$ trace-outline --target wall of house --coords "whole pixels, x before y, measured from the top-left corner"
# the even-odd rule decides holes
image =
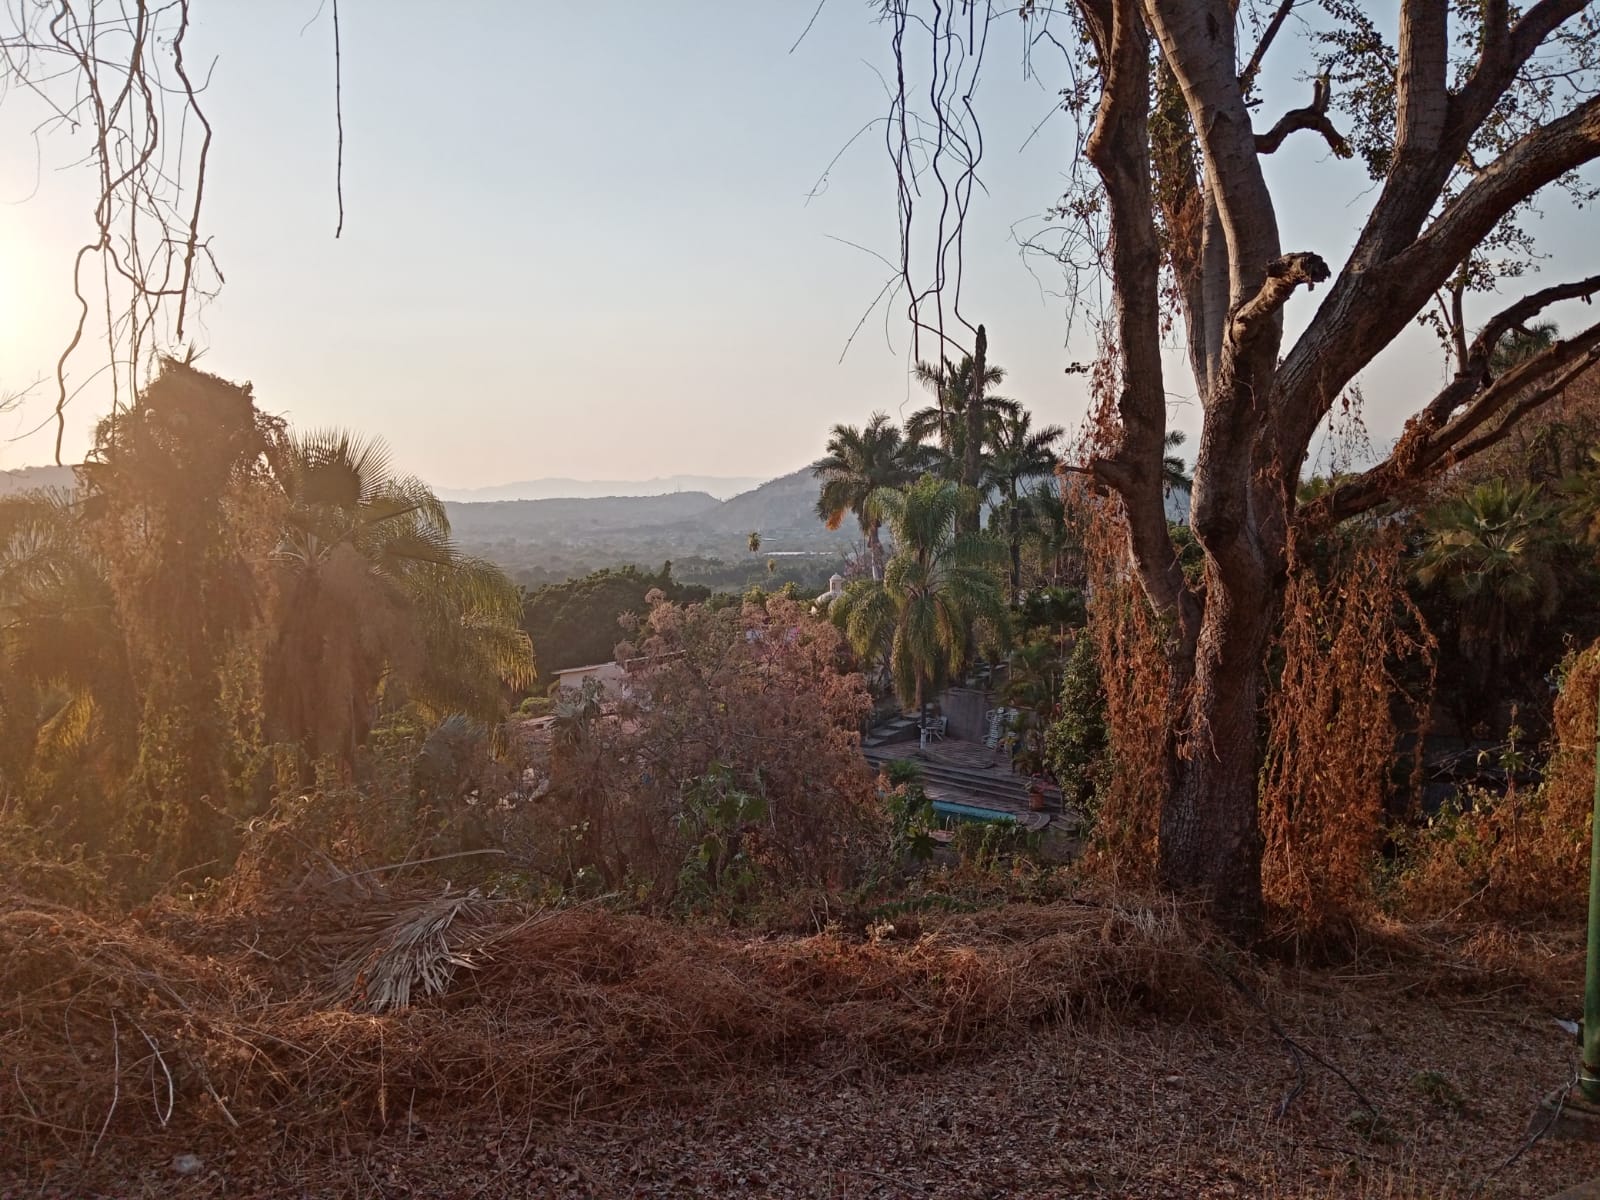
[[[965,688],[950,688],[939,697],[940,713],[948,719],[947,737],[967,741],[982,742],[987,735],[986,712],[993,707],[988,693],[981,690]]]
[[[626,671],[621,664],[612,662],[569,669],[557,672],[558,685],[563,689],[580,689],[586,680],[593,679],[597,681],[607,696],[617,696],[626,691]]]

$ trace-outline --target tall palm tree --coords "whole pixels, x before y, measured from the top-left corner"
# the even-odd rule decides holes
[[[932,441],[936,445],[940,473],[977,491],[981,485],[981,460],[979,475],[967,477],[968,407],[973,394],[974,362],[969,354],[955,364],[945,358],[938,368],[924,362],[916,363],[914,377],[935,395],[935,403],[913,412],[906,422],[906,436],[919,443]],[[979,402],[984,410],[979,419],[983,431],[979,447],[991,441],[996,426],[1001,419],[1021,413],[1021,406],[1014,400],[993,394],[991,389],[1004,382],[1005,370],[990,363],[985,369]]]
[[[131,837],[154,850],[152,873],[224,857],[233,822],[209,799],[236,791],[238,740],[253,719],[255,648],[263,630],[263,573],[277,530],[266,455],[284,423],[257,408],[250,385],[238,385],[171,359],[163,359],[160,373],[124,408],[100,421],[87,461],[78,469],[86,534],[111,586],[135,687],[140,749],[126,792]]]
[[[986,489],[997,489],[1002,497],[1006,514],[1007,538],[1010,560],[1010,587],[1012,600],[1016,598],[1021,586],[1022,513],[1019,498],[1019,487],[1024,480],[1054,473],[1058,460],[1054,448],[1066,432],[1059,426],[1050,425],[1034,430],[1030,413],[1022,412],[1004,414],[996,424],[990,443],[991,449],[984,482]]]
[[[434,718],[458,709],[487,722],[497,713],[502,682],[517,687],[533,679],[532,647],[520,626],[521,595],[499,570],[454,548],[444,506],[422,481],[392,472],[384,444],[333,431],[282,437],[268,455],[286,504],[276,561],[280,574],[281,612],[267,660],[268,707],[281,731],[303,746],[312,760],[329,755],[348,766],[371,725],[380,687],[392,681]]]
[[[855,514],[867,545],[873,580],[883,579],[884,553],[881,537],[881,519],[868,511],[867,501],[879,489],[903,487],[917,478],[926,463],[922,448],[905,436],[884,412],[876,412],[862,428],[840,424],[833,427],[827,445],[827,454],[812,467],[813,474],[822,481],[815,511],[830,529],[838,529],[846,514]]]
[[[830,618],[842,629],[859,655],[872,661],[887,647],[891,677],[902,701],[922,708],[927,689],[939,687],[964,665],[975,627],[984,620],[1003,632],[1008,614],[996,570],[1004,560],[1002,546],[991,537],[956,532],[956,518],[970,498],[958,484],[927,475],[904,491],[882,489],[872,494],[867,507],[889,524],[898,548],[881,581],[853,586],[830,607]]]
[[[1533,485],[1509,485],[1503,480],[1495,480],[1479,485],[1464,496],[1443,502],[1425,517],[1426,537],[1414,571],[1423,587],[1441,589],[1457,605],[1460,643],[1480,664],[1480,680],[1488,680],[1504,657],[1521,643],[1527,618],[1549,617],[1559,600],[1559,587],[1553,564],[1555,544],[1554,511]]]

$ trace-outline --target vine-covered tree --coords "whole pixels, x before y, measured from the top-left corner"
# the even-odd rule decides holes
[[[1263,662],[1281,615],[1293,540],[1401,496],[1495,443],[1559,392],[1600,353],[1600,323],[1581,328],[1497,374],[1492,359],[1503,338],[1560,302],[1600,292],[1600,276],[1555,282],[1522,295],[1469,328],[1466,297],[1505,282],[1534,246],[1529,203],[1549,187],[1583,188],[1579,169],[1600,155],[1600,54],[1594,5],[1575,0],[1450,5],[1441,0],[1402,0],[1393,36],[1350,0],[1321,0],[1314,20],[1285,0],[1266,11],[1227,0],[1077,0],[1064,8],[1024,1],[1028,45],[1048,44],[1041,30],[1069,15],[1081,39],[1051,32],[1072,60],[1064,106],[1080,114],[1084,171],[1058,209],[1064,223],[1084,230],[1072,256],[1109,280],[1108,350],[1095,377],[1105,404],[1103,434],[1081,468],[1125,510],[1128,550],[1144,594],[1169,631],[1170,731],[1160,831],[1160,877],[1172,888],[1204,896],[1227,927],[1247,937],[1259,926],[1261,837],[1257,812]],[[919,184],[937,179],[936,220],[964,219],[980,152],[972,85],[995,12],[991,4],[887,0],[884,16],[904,71],[890,111],[908,281],[919,270],[911,226]],[[1432,313],[1455,362],[1452,378],[1414,413],[1389,455],[1304,504],[1295,495],[1313,436],[1367,364],[1424,313]],[[1284,247],[1263,160],[1294,136],[1319,136],[1339,158],[1359,154],[1375,181],[1359,232],[1342,265],[1329,265],[1317,246]],[[1190,527],[1204,562],[1192,578],[1182,570],[1162,502],[1169,381],[1163,347],[1174,315],[1204,419],[1193,475]],[[945,315],[960,317],[958,237],[939,238],[931,285],[909,288],[917,328],[945,336]],[[1317,79],[1309,102],[1282,113],[1261,91],[1263,61],[1290,53]],[[1323,283],[1329,286],[1299,336],[1285,343],[1284,307]],[[982,327],[958,323],[977,347]]]

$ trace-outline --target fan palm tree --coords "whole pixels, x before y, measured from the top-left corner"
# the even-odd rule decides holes
[[[1021,586],[1022,515],[1018,488],[1024,480],[1054,473],[1058,461],[1054,448],[1066,432],[1060,426],[1050,425],[1034,430],[1030,413],[1021,411],[1003,415],[995,425],[985,479],[985,487],[999,490],[1005,507],[1008,549],[1010,558],[1010,587],[1012,600],[1016,598]]]
[[[1465,651],[1476,650],[1483,680],[1488,679],[1505,656],[1523,640],[1514,618],[1549,617],[1559,600],[1559,588],[1553,564],[1555,546],[1554,511],[1533,485],[1509,485],[1503,480],[1494,480],[1478,486],[1464,496],[1444,502],[1427,515],[1425,540],[1414,570],[1423,587],[1440,589],[1458,606],[1460,639]]]
[[[940,473],[977,491],[981,484],[981,460],[979,476],[965,477],[969,403],[973,395],[974,360],[968,355],[956,364],[945,358],[938,368],[924,362],[916,363],[914,377],[935,395],[935,403],[914,412],[906,421],[906,436],[918,443],[935,442]],[[1021,406],[1014,400],[990,393],[1006,378],[1004,368],[991,364],[985,368],[980,397],[983,412],[979,418],[983,432],[980,445],[989,444],[1000,419],[1020,414]]]
[[[487,721],[497,713],[502,683],[520,687],[534,677],[531,645],[520,627],[521,595],[497,568],[456,551],[444,506],[420,480],[392,473],[384,444],[333,431],[279,438],[268,457],[287,506],[275,559],[280,571],[281,610],[267,662],[268,707],[281,731],[300,744],[312,759],[330,755],[348,766],[370,727],[380,686],[391,679],[435,719],[456,709]]]
[[[54,794],[57,771],[97,741],[101,751],[127,750],[133,732],[131,690],[125,650],[109,584],[82,531],[80,511],[67,494],[39,492],[0,498],[0,788],[7,784],[44,806],[63,799]],[[76,820],[70,834],[76,838],[108,831],[88,829],[106,815],[90,812],[84,779],[62,779],[73,800],[65,811]]]
[[[975,627],[984,620],[1002,632],[1008,617],[996,570],[1004,560],[1003,547],[991,537],[956,532],[955,520],[970,498],[958,484],[926,475],[905,491],[880,489],[868,500],[868,509],[890,525],[897,548],[881,582],[863,582],[847,590],[830,608],[830,618],[842,629],[858,654],[869,661],[880,657],[886,646],[891,677],[902,702],[922,707],[928,687],[937,688],[964,665]]]
[[[815,511],[830,529],[838,529],[846,514],[855,514],[867,545],[872,576],[876,580],[883,578],[884,554],[880,531],[881,520],[868,512],[867,501],[879,489],[901,487],[915,480],[925,465],[925,456],[916,442],[910,441],[885,413],[876,412],[861,429],[843,424],[833,426],[827,445],[827,454],[812,467],[813,474],[822,481]]]

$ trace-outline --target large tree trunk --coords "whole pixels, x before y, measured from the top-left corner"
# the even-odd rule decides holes
[[[1281,592],[1232,598],[1223,586],[1209,597],[1197,644],[1174,646],[1174,701],[1188,706],[1174,723],[1170,783],[1159,817],[1159,874],[1164,887],[1206,900],[1221,925],[1233,936],[1246,942],[1258,933],[1262,912],[1260,868],[1262,848],[1257,806],[1261,745],[1262,664],[1281,611]]]
[[[974,491],[970,506],[963,511],[957,523],[958,532],[975,533],[979,531],[981,516],[981,497],[978,492],[982,479],[982,456],[985,428],[984,384],[987,367],[987,339],[985,327],[980,324],[977,329],[972,360],[972,369],[965,411],[965,438],[961,482]]]

